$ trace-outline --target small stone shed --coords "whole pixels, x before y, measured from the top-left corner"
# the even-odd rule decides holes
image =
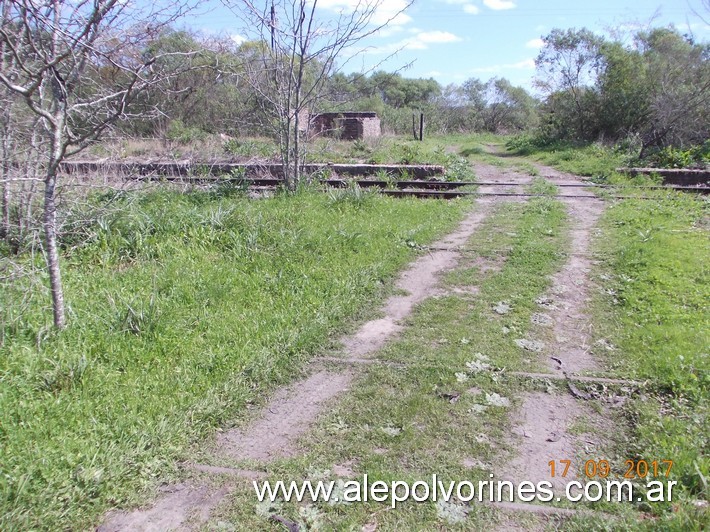
[[[372,112],[345,112],[343,113],[321,113],[311,117],[311,128],[313,133],[320,136],[331,136],[346,140],[353,140],[375,138],[381,136],[381,125],[380,120],[376,113]]]

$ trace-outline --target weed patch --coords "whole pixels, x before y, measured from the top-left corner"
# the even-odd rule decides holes
[[[0,526],[3,530],[84,528],[92,525],[107,507],[135,503],[159,482],[176,477],[175,464],[187,456],[191,445],[204,440],[216,427],[238,422],[250,402],[269,389],[298,375],[300,366],[361,314],[365,302],[384,296],[390,279],[413,255],[416,249],[451,227],[461,215],[463,203],[394,199],[378,196],[334,202],[325,195],[307,191],[255,201],[208,191],[185,194],[171,192],[131,193],[113,199],[119,205],[85,230],[83,239],[64,244],[64,261],[67,300],[71,303],[69,328],[61,332],[49,332],[46,292],[30,300],[21,320],[4,329],[0,373],[0,395],[2,460]],[[0,307],[14,303],[17,289],[30,287],[3,286],[0,295]]]
[[[710,343],[707,303],[710,299],[707,265],[710,261],[706,229],[707,209],[705,201],[682,194],[676,194],[658,202],[630,200],[617,203],[608,210],[603,222],[605,235],[600,244],[601,255],[604,259],[600,282],[606,290],[596,301],[597,316],[603,327],[600,335],[615,346],[615,350],[602,349],[597,355],[607,358],[621,376],[649,380],[646,399],[634,401],[625,411],[635,433],[626,450],[629,458],[674,460],[673,478],[680,481],[680,488],[673,503],[655,510],[670,529],[685,529],[683,523],[699,523],[698,507],[692,501],[708,499],[707,479],[710,471],[708,456],[710,367],[707,348]]]

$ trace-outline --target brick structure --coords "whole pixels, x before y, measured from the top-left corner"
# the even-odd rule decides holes
[[[323,113],[311,116],[311,130],[315,135],[322,136],[331,136],[346,140],[355,140],[360,139],[375,138],[381,136],[381,127],[380,120],[376,113],[372,112],[347,112],[343,113]]]

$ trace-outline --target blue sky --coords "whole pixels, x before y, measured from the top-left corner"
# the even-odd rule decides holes
[[[535,73],[534,60],[541,44],[540,38],[554,28],[586,27],[601,34],[615,31],[627,34],[641,28],[673,24],[683,32],[691,31],[697,40],[707,42],[710,38],[710,26],[694,14],[693,9],[710,22],[710,13],[700,0],[653,1],[648,0],[418,0],[378,35],[370,38],[367,43],[367,52],[348,64],[346,71],[369,69],[397,50],[396,55],[381,65],[380,70],[394,71],[412,63],[402,74],[407,77],[432,77],[443,85],[454,83],[459,84],[472,77],[486,80],[492,77],[505,77],[515,84],[530,88]],[[212,10],[190,19],[189,27],[202,31],[228,34],[238,40],[246,34],[237,19],[213,0],[203,8]],[[358,0],[319,0],[323,16],[327,17],[354,4]],[[384,20],[401,9],[406,0],[382,0],[380,18]]]

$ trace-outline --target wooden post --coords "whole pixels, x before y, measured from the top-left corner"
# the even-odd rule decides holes
[[[423,141],[424,120],[424,114],[422,113],[420,113],[420,122],[419,137],[419,141]]]
[[[416,117],[415,113],[413,113],[412,118],[412,132],[414,140],[417,140],[418,138],[416,123]]]

